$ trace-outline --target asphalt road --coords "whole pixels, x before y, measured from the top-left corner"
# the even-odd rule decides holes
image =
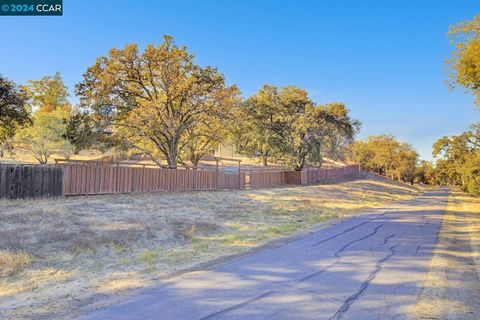
[[[83,316],[82,320],[103,319],[253,319],[326,319],[330,320],[347,319],[409,319],[407,315],[415,305],[428,269],[428,263],[432,255],[437,239],[448,196],[447,189],[422,195],[386,211],[379,210],[357,216],[280,247],[263,250],[213,269],[188,273],[168,284],[145,291],[127,301]]]

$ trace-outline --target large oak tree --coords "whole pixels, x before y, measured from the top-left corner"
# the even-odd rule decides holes
[[[266,166],[267,160],[272,158],[282,160],[287,166],[300,171],[307,162],[316,165],[321,165],[323,160],[323,153],[326,144],[330,144],[335,139],[342,137],[347,141],[352,139],[358,130],[359,122],[350,118],[348,114],[348,110],[342,103],[336,103],[324,105],[317,105],[309,97],[306,91],[294,86],[287,86],[279,89],[275,86],[265,85],[259,92],[248,99],[238,110],[238,123],[234,130],[234,140],[239,151],[248,156],[260,156]]]
[[[169,168],[176,168],[180,156],[188,144],[193,142],[191,133],[200,130],[209,130],[209,123],[204,120],[214,117],[224,118],[229,116],[233,104],[238,100],[238,90],[236,86],[227,86],[222,74],[212,67],[202,67],[194,63],[193,56],[183,47],[178,47],[171,36],[164,36],[164,42],[158,46],[148,45],[141,54],[136,44],[130,44],[121,49],[111,49],[108,56],[99,57],[94,65],[88,68],[83,81],[77,85],[77,90],[82,106],[91,109],[94,118],[111,130],[113,135],[127,147],[149,155],[153,161],[160,165],[162,159],[166,159]]]

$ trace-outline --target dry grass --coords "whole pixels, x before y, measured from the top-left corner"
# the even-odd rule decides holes
[[[456,190],[451,192],[439,235],[439,239],[435,249],[435,253],[429,264],[430,270],[423,284],[423,289],[417,304],[411,309],[416,318],[429,319],[461,320],[466,319],[478,319],[480,308],[478,304],[478,299],[480,292],[478,281],[480,274],[480,197],[475,197]]]
[[[475,196],[477,197],[460,192],[454,192],[454,199],[456,199],[455,205],[457,210],[464,213],[466,218],[468,222],[466,225],[467,231],[470,237],[470,241],[472,248],[472,256],[476,263],[477,272],[480,277],[480,196]]]
[[[0,201],[0,253],[10,256],[0,280],[0,313],[3,318],[70,318],[80,310],[111,303],[120,297],[114,293],[159,283],[161,278],[172,273],[218,257],[246,251],[275,238],[289,235],[322,222],[356,213],[365,209],[383,207],[390,201],[406,199],[419,192],[416,188],[378,177],[360,173],[332,184],[259,190],[202,192],[167,194],[142,194],[68,198],[63,200],[19,201]]]
[[[12,155],[7,153],[3,158],[0,158],[0,163],[17,163],[38,164],[38,162],[32,154],[26,150],[22,150],[19,146]],[[104,155],[104,154],[98,151],[92,150],[88,150],[86,151],[82,151],[78,154],[71,157],[72,160],[87,160],[98,159]],[[57,158],[63,159],[65,157],[60,154],[54,154],[49,157],[48,163],[54,163],[54,159]]]
[[[0,250],[0,276],[5,277],[11,276],[16,273],[20,272],[26,267],[31,264],[32,258],[28,253],[22,252],[14,252],[6,250]]]

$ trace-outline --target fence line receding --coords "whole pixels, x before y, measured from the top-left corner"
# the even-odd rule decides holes
[[[317,183],[323,180],[333,178],[337,178],[344,175],[359,171],[359,165],[347,165],[347,166],[336,168],[307,168],[302,171],[285,171],[281,170],[275,171],[251,171],[249,174],[250,188],[254,189],[257,188],[263,188],[276,187],[286,185],[303,185]]]
[[[338,168],[309,168],[302,171],[287,171],[283,170],[267,171],[257,171],[253,170],[230,172],[224,172],[220,170],[195,170],[155,168],[147,166],[111,165],[96,165],[69,163],[52,166],[32,165],[0,165],[0,198],[16,199],[27,198],[37,198],[55,196],[62,196],[149,192],[185,191],[204,190],[272,188],[287,185],[301,185],[317,183],[326,179],[339,177],[359,170],[359,165],[351,165]]]

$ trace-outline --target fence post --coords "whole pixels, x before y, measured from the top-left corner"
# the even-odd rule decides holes
[[[143,164],[142,173],[142,192],[146,192],[145,181],[145,169],[146,171],[145,167],[146,168],[145,164]]]
[[[119,164],[118,162],[116,167],[115,182],[115,193],[118,193],[118,184],[119,168]]]
[[[240,170],[241,168],[240,163],[239,161],[238,170],[238,178],[237,183],[238,181],[237,186],[240,191],[240,182],[241,174]]]
[[[218,186],[219,172],[219,160],[216,158],[215,157],[216,163],[216,176],[215,180],[216,184],[215,186],[215,190],[218,190]]]
[[[192,190],[196,190],[196,177],[199,172],[199,171],[197,168],[196,170],[192,170]]]
[[[89,195],[88,194],[87,189],[88,191],[89,181],[89,169],[91,168],[88,163],[87,163],[85,167],[85,196]]]

